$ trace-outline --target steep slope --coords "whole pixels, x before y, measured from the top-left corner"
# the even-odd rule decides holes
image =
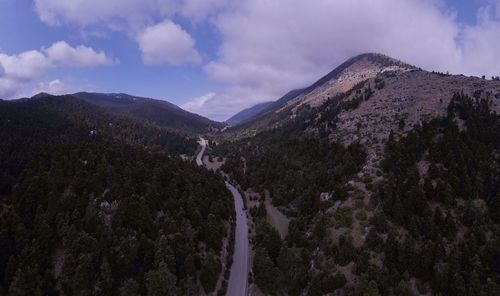
[[[274,103],[275,102],[263,102],[265,103],[260,103],[249,108],[243,110],[234,115],[225,122],[229,124],[232,125],[237,125],[246,122],[250,120],[260,113],[271,107]]]
[[[381,54],[367,53],[351,58],[330,72],[308,87],[301,89],[292,90],[273,103],[268,105],[259,112],[256,113],[246,121],[254,120],[254,124],[250,126],[255,127],[260,125],[258,122],[262,120],[266,122],[277,121],[272,117],[281,117],[276,114],[291,107],[297,107],[305,104],[314,107],[319,106],[329,98],[339,93],[345,92],[361,81],[372,78],[381,73],[389,72],[394,73],[399,73],[414,70],[415,67]]]
[[[372,136],[378,139],[386,139],[391,130],[399,130],[400,121],[405,121],[406,129],[418,122],[444,114],[447,106],[454,93],[462,91],[471,96],[488,97],[493,100],[492,110],[500,112],[500,81],[494,81],[460,75],[451,75],[425,71],[388,57],[377,54],[364,54],[349,60],[308,88],[291,92],[274,103],[271,108],[265,110],[247,122],[228,130],[227,135],[238,138],[254,135],[259,132],[285,125],[299,117],[304,117],[307,112],[309,130],[327,132],[347,143],[359,140],[373,142]],[[340,104],[353,105],[342,110],[334,107]]]
[[[415,67],[384,55],[369,53],[360,55],[350,59],[306,89],[294,98],[286,102],[288,106],[297,104],[300,105],[306,104],[312,107],[319,106],[329,98],[339,93],[346,92],[351,89],[357,84],[367,79],[373,78],[380,74],[387,73],[394,75],[416,69]]]
[[[128,95],[129,94],[113,94],[95,93],[81,92],[73,94],[73,96],[104,108],[109,111],[148,120],[161,126],[184,130],[192,132],[204,132],[214,128],[222,128],[224,124],[210,120],[201,116],[186,111],[175,105],[165,101]]]

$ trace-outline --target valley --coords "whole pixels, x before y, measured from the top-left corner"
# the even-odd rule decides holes
[[[0,296],[500,296],[500,0],[271,0],[0,0]]]
[[[216,122],[185,111],[167,102],[123,94],[79,93],[61,96],[41,94],[25,99],[0,102],[0,231],[0,294],[26,295],[35,290],[51,295],[159,295],[498,295],[500,291],[500,184],[500,81],[481,78],[428,72],[381,54],[364,54],[352,58],[306,88],[290,91],[278,100],[247,109],[227,123]]]

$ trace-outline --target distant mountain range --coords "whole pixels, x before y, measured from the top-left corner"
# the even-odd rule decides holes
[[[101,107],[108,111],[118,114],[129,116],[136,118],[150,121],[160,126],[191,132],[206,132],[213,128],[220,129],[226,124],[213,121],[209,119],[193,113],[184,110],[170,102],[148,98],[141,97],[120,93],[100,93],[80,92],[70,95],[68,95],[76,98]],[[44,93],[39,93],[32,98],[41,98],[51,95]]]

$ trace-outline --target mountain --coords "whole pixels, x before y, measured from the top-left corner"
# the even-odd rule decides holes
[[[278,111],[289,106],[307,104],[313,106],[318,106],[329,97],[348,90],[361,81],[375,77],[379,74],[388,72],[392,73],[410,71],[416,69],[415,67],[397,60],[381,54],[367,53],[351,58],[330,72],[308,87],[301,89],[291,90],[272,104],[267,104],[266,108],[259,108],[260,112],[256,112],[245,121],[250,121],[253,119],[262,119],[262,117],[269,117]]]
[[[231,125],[237,125],[245,122],[251,119],[260,113],[266,110],[271,107],[274,103],[275,102],[263,102],[265,103],[260,103],[249,108],[243,110],[234,115],[225,122]]]
[[[199,115],[188,112],[173,104],[166,101],[140,97],[124,94],[112,94],[98,93],[80,92],[72,95],[77,98],[99,106],[109,111],[120,114],[151,121],[161,126],[193,132],[205,132],[213,128],[222,128],[225,124],[213,121]]]
[[[379,127],[379,123],[383,124],[384,138],[388,135],[389,131],[398,129],[399,117],[390,122],[386,120],[390,117],[400,116],[407,117],[408,127],[415,123],[444,113],[448,104],[454,93],[462,91],[471,96],[480,91],[484,96],[488,93],[494,101],[493,107],[498,113],[500,106],[497,102],[500,91],[500,82],[482,79],[477,77],[470,77],[425,71],[418,68],[384,55],[369,53],[351,58],[307,88],[291,91],[264,110],[256,114],[246,122],[235,127],[228,129],[227,135],[239,138],[252,135],[257,132],[274,128],[292,120],[305,110],[317,115],[310,123],[311,129],[321,128],[315,124],[323,124],[323,128],[331,131],[331,126],[327,126],[325,119],[334,101],[350,102],[357,107],[345,110],[338,115],[341,120],[335,124],[343,126],[333,131],[337,136],[342,137],[348,142],[354,140],[366,141],[363,135],[371,136],[374,132],[366,130]],[[363,100],[359,98],[365,92],[369,93],[370,100]],[[358,135],[358,125],[361,130]],[[381,117],[387,118],[382,122]],[[344,96],[341,100],[338,96]]]
[[[251,236],[253,253],[253,281],[264,294],[275,295],[500,295],[500,81],[425,71],[388,57],[376,54],[366,54],[352,58],[308,88],[292,91],[249,121],[225,130],[211,154],[223,160],[222,170],[239,184],[248,199],[247,203],[255,228]]]

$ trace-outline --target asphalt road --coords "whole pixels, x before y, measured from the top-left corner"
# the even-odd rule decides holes
[[[196,162],[198,166],[202,166],[203,164],[203,160],[202,162],[203,156],[203,155],[205,151],[207,144],[207,140],[200,138],[200,140],[198,141],[201,147],[201,149],[199,153],[197,154],[196,158]]]
[[[231,267],[227,291],[226,295],[231,296],[243,296],[247,295],[248,277],[249,250],[248,227],[246,212],[243,208],[244,206],[242,197],[238,190],[233,185],[226,181],[226,186],[233,196],[234,200],[236,216],[235,243],[235,250],[233,258],[233,263]]]
[[[231,267],[229,280],[228,283],[228,287],[226,295],[231,296],[247,296],[249,263],[249,251],[248,228],[248,223],[242,196],[239,192],[233,185],[226,181],[225,184],[227,188],[233,196],[235,208],[236,218],[235,241],[235,249],[233,257],[233,263]],[[200,151],[196,157],[196,162],[198,166],[203,166],[203,155],[207,145],[207,141],[201,137],[199,141],[201,147]]]

